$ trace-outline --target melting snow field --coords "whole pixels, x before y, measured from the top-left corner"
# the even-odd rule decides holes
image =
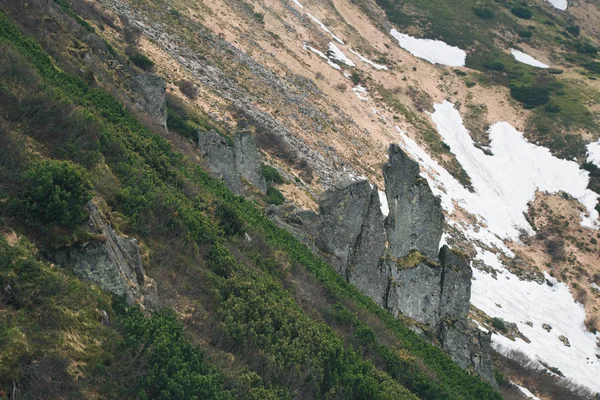
[[[584,324],[585,312],[582,305],[574,302],[567,286],[546,274],[546,278],[552,285],[545,284],[539,285],[534,282],[520,281],[517,276],[501,270],[495,279],[490,274],[474,269],[471,303],[489,315],[502,318],[506,321],[516,323],[520,331],[531,340],[529,344],[518,338],[514,341],[500,335],[492,335],[492,344],[500,353],[505,353],[509,350],[519,350],[534,360],[543,361],[547,366],[559,368],[565,376],[596,391],[600,391],[600,361],[596,357],[596,336],[586,331]],[[571,347],[567,347],[558,338],[562,335],[569,339]],[[552,328],[548,333],[541,324],[549,324]],[[532,327],[526,323],[532,323]]]
[[[509,256],[513,255],[501,239],[518,239],[521,228],[532,233],[532,229],[523,214],[538,189],[554,193],[562,190],[576,198],[588,209],[589,217],[582,216],[582,225],[598,226],[598,214],[594,209],[599,196],[587,189],[589,175],[574,162],[557,159],[546,149],[527,142],[523,135],[506,122],[496,123],[489,129],[492,157],[475,147],[459,113],[450,102],[435,105],[432,118],[440,134],[471,178],[474,192],[465,188],[400,129],[396,128],[403,141],[402,146],[421,166],[422,176],[427,179],[434,193],[441,197],[444,209],[451,214],[455,211],[454,201],[480,219],[476,226],[460,221],[448,221],[472,241],[480,241],[484,245],[500,249]],[[475,270],[471,302],[492,317],[497,316],[518,324],[520,330],[531,340],[530,345],[519,339],[513,342],[503,336],[493,335],[493,345],[500,350],[514,349],[522,351],[534,360],[543,360],[548,366],[559,368],[567,377],[594,390],[600,390],[600,361],[596,357],[596,337],[587,331],[584,326],[585,314],[582,306],[574,301],[567,287],[546,276],[553,286],[520,280],[505,269],[497,255],[477,247],[477,258],[498,271],[497,279],[483,271]],[[562,335],[569,339],[571,347],[567,347],[557,338]],[[542,323],[550,324],[553,328],[550,333],[542,328]],[[534,323],[531,328],[526,322]]]
[[[329,45],[329,50],[330,58],[332,58],[335,60],[343,63],[350,67],[354,67],[356,66],[354,62],[345,55],[342,50],[339,49],[334,43],[330,42]]]
[[[337,64],[333,62],[322,52],[321,51],[310,46],[305,42],[303,42],[303,48],[316,54],[321,58],[327,61],[328,64],[332,67],[337,70],[341,70],[341,67]]]
[[[516,60],[522,63],[532,66],[540,68],[549,68],[549,66],[537,60],[531,56],[525,53],[515,49],[511,49],[511,53]]]
[[[587,147],[588,153],[587,161],[593,163],[599,167],[600,167],[600,141],[599,141],[591,143]]]
[[[563,11],[567,9],[568,5],[568,4],[567,0],[546,0],[553,6],[558,9]]]
[[[464,66],[466,59],[466,52],[458,47],[451,46],[442,41],[429,39],[418,39],[405,34],[400,33],[396,29],[392,29],[390,33],[398,42],[400,46],[415,56],[426,60],[434,64],[440,64],[448,66]]]
[[[363,101],[367,101],[369,100],[367,96],[366,98],[367,90],[367,89],[360,85],[357,86],[352,88],[352,90],[359,99]]]
[[[388,70],[387,66],[375,63],[372,61],[366,58],[357,52],[350,48],[349,51],[356,56],[363,62],[372,66],[374,69],[379,70]]]

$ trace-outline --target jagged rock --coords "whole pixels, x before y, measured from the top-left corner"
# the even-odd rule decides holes
[[[440,302],[442,275],[443,270],[441,265],[425,260],[419,260],[413,265],[405,265],[406,259],[389,261],[390,279],[390,285],[387,303],[387,308],[396,316],[401,313],[420,322],[434,327],[438,325],[440,314]],[[415,253],[411,253],[408,257],[415,257]]]
[[[242,188],[240,177],[236,164],[234,148],[227,143],[226,139],[214,130],[204,133],[198,133],[198,146],[202,156],[208,163],[209,170],[215,174],[217,178],[223,180],[230,189],[236,193],[241,194]]]
[[[166,90],[166,80],[161,76],[150,73],[144,73],[132,79],[131,89],[137,108],[147,113],[157,125],[167,128],[167,113]]]
[[[557,338],[567,347],[571,347],[569,339],[563,335],[561,335]]]
[[[491,347],[491,333],[485,333],[478,329],[476,325],[465,319],[451,322],[443,322],[438,335],[443,349],[447,351],[456,363],[460,365],[463,369],[471,369],[495,387],[498,388],[489,351]]]
[[[366,216],[363,221],[360,234],[353,249],[347,270],[348,281],[354,285],[363,293],[371,298],[381,306],[383,306],[389,284],[388,271],[381,259],[384,253],[387,238],[386,238],[382,212],[377,187],[373,187],[371,191],[371,196]]]
[[[260,156],[253,135],[249,132],[239,132],[236,136],[234,150],[235,153],[236,167],[241,176],[253,185],[263,193],[266,193],[267,189],[267,185],[266,180],[262,172]]]
[[[319,216],[315,212],[308,210],[304,210],[291,203],[287,203],[281,206],[271,205],[266,209],[266,215],[279,227],[289,232],[302,242],[310,247],[314,247],[315,240],[320,224]]]
[[[56,250],[50,258],[56,263],[71,270],[76,275],[83,279],[91,281],[99,285],[102,289],[120,296],[124,296],[129,303],[143,303],[152,305],[156,296],[152,281],[147,278],[144,271],[136,239],[122,236],[116,233],[94,203],[90,202],[88,206],[90,212],[89,227],[92,233],[97,235],[95,240],[87,242],[82,245]]]
[[[228,144],[227,139],[214,130],[212,130],[206,133],[198,132],[198,147],[203,158],[208,161],[208,169],[220,179],[224,180],[227,186],[234,192],[238,194],[244,194],[244,187],[241,180],[242,176],[264,194],[268,188],[262,171],[260,155],[253,137],[251,133],[246,131],[238,132],[235,137],[233,147]]]
[[[471,281],[473,274],[471,269],[464,257],[457,254],[447,246],[445,244],[440,251],[439,257],[443,270],[441,285],[440,314],[441,319],[449,318],[454,320],[466,318],[469,311],[471,292]]]
[[[542,328],[546,330],[548,332],[550,332],[552,330],[552,326],[548,325],[550,324],[543,323],[542,326]]]
[[[431,259],[435,259],[438,255],[439,245],[441,238],[444,218],[440,199],[434,196],[425,179],[421,177],[418,163],[407,156],[398,145],[392,144],[389,149],[389,161],[384,167],[383,171],[386,188],[386,195],[390,212],[385,222],[389,243],[389,251],[394,257],[401,258],[407,255],[411,250],[416,249]]]

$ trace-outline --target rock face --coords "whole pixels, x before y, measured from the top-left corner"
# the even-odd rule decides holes
[[[434,259],[438,256],[439,244],[443,227],[443,212],[440,205],[440,199],[434,196],[425,179],[421,178],[418,163],[411,159],[396,145],[392,144],[389,149],[389,161],[384,167],[383,171],[386,187],[386,195],[390,212],[385,223],[390,245],[389,250],[392,255],[399,258],[406,256],[412,249],[417,249],[423,254],[430,258]]]
[[[244,178],[258,189],[258,190],[265,194],[267,190],[267,185],[266,180],[262,172],[260,156],[253,136],[250,132],[244,131],[246,132],[240,132],[236,135],[235,140],[234,150],[237,170],[241,175]]]
[[[381,258],[384,252],[386,239],[377,187],[372,187],[367,180],[339,183],[329,190],[323,193],[319,200],[319,212],[321,227],[317,239],[317,247],[329,255],[330,261],[345,278],[366,294],[382,305],[384,296],[387,289],[387,273],[381,268]]]
[[[117,295],[124,296],[129,303],[137,303],[151,305],[156,302],[156,295],[153,282],[145,275],[136,239],[124,237],[117,234],[92,201],[88,206],[90,212],[89,227],[91,232],[99,238],[79,246],[66,248],[58,250],[52,256],[53,261],[65,268],[69,269],[79,277],[96,283],[103,289]]]
[[[154,122],[158,125],[165,128],[167,127],[167,113],[166,90],[166,80],[161,76],[149,73],[145,73],[133,78],[131,90],[136,102],[136,107],[150,115]]]
[[[441,342],[443,347],[461,367],[475,371],[492,384],[497,386],[488,350],[490,338],[467,320],[470,304],[472,272],[464,256],[446,246],[439,250],[443,224],[443,213],[439,199],[434,196],[426,181],[419,176],[419,165],[393,144],[389,150],[389,162],[384,168],[385,190],[390,212],[384,223],[377,187],[364,180],[338,183],[324,193],[319,200],[319,222],[316,227],[313,217],[310,236],[314,236],[316,246],[345,279],[394,315],[402,314],[428,326]],[[301,224],[293,227],[296,231],[301,230]]]
[[[254,186],[262,193],[266,193],[267,187],[266,181],[262,172],[260,155],[253,137],[251,133],[247,131],[238,132],[235,137],[233,147],[229,145],[226,139],[216,131],[212,130],[206,133],[198,133],[198,147],[202,156],[208,163],[209,170],[225,183],[232,191],[238,194],[243,194],[244,190],[244,186],[241,179],[243,178]]]

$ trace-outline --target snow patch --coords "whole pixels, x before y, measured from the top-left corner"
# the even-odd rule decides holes
[[[547,0],[551,5],[560,10],[566,10],[568,6],[568,4],[567,0]]]
[[[385,193],[385,192],[381,191],[378,191],[380,203],[381,211],[385,219],[389,214],[389,206],[387,201],[387,197]]]
[[[511,49],[511,53],[516,60],[520,62],[534,67],[543,68],[549,68],[549,66],[537,60],[531,56],[525,53],[515,49]]]
[[[568,378],[597,391],[600,390],[600,362],[596,358],[596,336],[587,331],[584,325],[585,311],[582,305],[574,301],[567,286],[546,274],[545,278],[548,283],[539,284],[529,281],[522,281],[516,276],[505,270],[499,271],[496,280],[491,274],[474,269],[471,303],[492,317],[499,317],[508,322],[516,323],[519,329],[532,343],[527,343],[519,338],[514,341],[500,335],[492,335],[492,346],[505,355],[511,350],[521,351],[533,360],[542,362],[551,367],[556,367]],[[562,335],[568,338],[572,347],[566,347],[558,337]],[[552,328],[548,333],[541,324],[549,324]]]
[[[299,8],[304,9],[304,6],[297,0],[293,0],[293,1]]]
[[[343,63],[350,67],[354,67],[356,66],[354,62],[345,55],[342,50],[339,49],[334,43],[330,42],[329,45],[329,57],[336,61],[342,62]]]
[[[311,14],[307,13],[306,15],[313,20],[316,24],[320,26],[322,30],[331,35],[334,40],[343,45],[344,43],[341,39],[334,34],[333,33],[330,29],[319,20]]]
[[[388,70],[387,66],[375,63],[372,61],[366,58],[357,52],[350,48],[349,47],[349,51],[356,56],[363,62],[372,66],[374,69],[379,70]]]
[[[529,399],[536,400],[541,400],[536,396],[530,391],[526,388],[519,385],[513,382],[510,382],[515,386]]]
[[[321,58],[327,61],[328,64],[332,67],[337,70],[341,70],[341,66],[333,62],[322,52],[321,51],[310,46],[305,42],[303,42],[303,48],[316,54]]]
[[[596,166],[600,167],[600,139],[599,141],[591,143],[587,146],[587,161],[590,162],[594,163]]]
[[[352,88],[352,90],[359,99],[363,101],[367,101],[369,100],[367,96],[366,98],[367,90],[367,89],[360,85],[357,86]]]
[[[390,33],[398,42],[400,46],[415,56],[426,60],[434,64],[440,64],[450,66],[464,66],[466,59],[466,52],[458,47],[451,46],[440,40],[424,39],[415,38],[406,34],[402,34],[393,28]]]

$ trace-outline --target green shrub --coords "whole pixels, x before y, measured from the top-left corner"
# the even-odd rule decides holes
[[[283,195],[279,190],[272,186],[267,187],[267,197],[266,199],[267,203],[276,205],[280,205],[284,203],[285,199]]]
[[[573,45],[576,50],[578,53],[595,55],[599,52],[599,48],[595,46],[588,41],[587,40],[583,41],[582,40],[575,42]]]
[[[37,163],[24,173],[25,187],[20,199],[21,209],[30,224],[36,224],[40,222],[65,226],[71,226],[83,222],[87,215],[86,204],[92,197],[91,191],[92,186],[84,169],[68,161],[47,160]]]
[[[525,19],[531,19],[533,15],[531,11],[527,8],[523,7],[515,7],[511,9],[512,14],[520,18]]]
[[[506,328],[504,321],[500,318],[494,317],[492,320],[492,326],[500,330],[505,330]]]
[[[455,69],[452,71],[458,76],[463,77],[467,76],[467,73],[461,70]]]
[[[485,62],[482,64],[484,68],[489,69],[487,70],[497,71],[499,72],[504,71],[505,67],[503,63],[498,61],[493,61],[489,62]]]
[[[579,36],[580,32],[580,27],[577,25],[570,25],[566,27],[566,30],[570,33],[575,36]]]
[[[154,62],[149,58],[145,55],[140,53],[136,53],[130,56],[129,55],[130,60],[138,67],[145,71],[148,71],[152,69],[154,65]]]
[[[223,229],[226,235],[232,236],[244,233],[244,225],[243,221],[238,214],[237,210],[231,205],[226,203],[221,203],[217,208],[216,212],[216,216],[220,225]]]
[[[525,38],[531,38],[533,34],[534,33],[528,30],[522,30],[517,32],[520,37]]]
[[[529,86],[512,86],[510,89],[511,95],[514,99],[524,104],[525,106],[534,107],[548,103],[550,100],[549,90],[545,87]]]
[[[264,24],[264,13],[260,12],[253,12],[253,15],[256,21],[261,24]]]
[[[550,103],[544,107],[545,111],[551,113],[557,113],[561,111],[561,109],[559,105]]]
[[[600,74],[600,62],[592,61],[588,62],[583,65],[585,69],[591,72],[595,73]]]
[[[285,180],[278,171],[278,170],[271,166],[264,164],[261,165],[263,175],[268,183],[280,184],[284,184]]]
[[[491,9],[487,8],[481,8],[473,7],[472,9],[476,16],[477,16],[483,19],[491,19],[495,16],[494,15]]]

